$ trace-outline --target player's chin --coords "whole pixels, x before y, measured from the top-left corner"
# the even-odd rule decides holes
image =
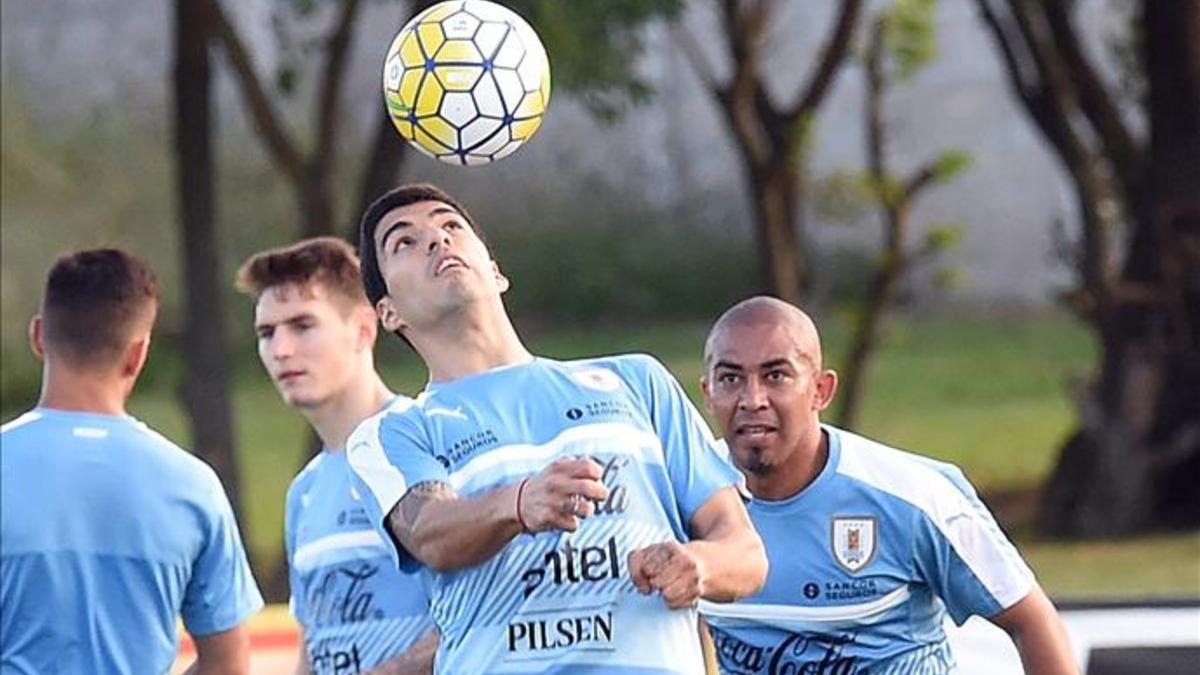
[[[731,448],[731,454],[738,468],[756,475],[762,475],[770,473],[775,465],[775,453],[769,448],[764,447],[760,442],[751,444],[738,444]]]
[[[285,404],[293,408],[303,409],[319,407],[323,399],[310,392],[298,389],[284,389],[280,392]]]

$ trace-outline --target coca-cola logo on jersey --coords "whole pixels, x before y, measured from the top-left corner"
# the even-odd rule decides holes
[[[721,630],[713,629],[712,634],[716,653],[724,671],[748,675],[752,674],[775,675],[866,675],[866,671],[858,658],[846,653],[847,647],[855,643],[855,636],[851,634],[824,635],[816,634],[791,634],[775,646],[763,646],[747,643]]]
[[[321,625],[350,623],[383,618],[383,611],[375,604],[375,595],[368,587],[368,581],[379,572],[380,566],[364,562],[342,565],[326,571],[318,576],[308,585],[306,599],[314,624]]]
[[[601,516],[625,513],[628,507],[629,493],[627,487],[621,479],[622,470],[631,462],[630,458],[622,456],[615,456],[605,460],[593,457],[594,460],[603,465],[601,481],[609,491],[608,497],[603,500],[593,500],[596,516]]]

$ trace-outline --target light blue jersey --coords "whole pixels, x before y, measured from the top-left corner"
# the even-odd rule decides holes
[[[177,616],[193,636],[203,636],[237,627],[263,606],[227,498],[213,469],[131,417],[36,409],[3,426],[0,442],[0,673],[40,675],[93,673],[141,675],[167,672],[177,652]]]
[[[814,481],[799,494],[781,501],[754,500],[748,511],[765,544],[770,565],[766,583],[759,593],[727,606],[701,602],[701,610],[711,627],[722,672],[736,675],[794,673],[934,675],[955,672],[954,661],[941,626],[946,612],[960,625],[972,615],[991,617],[1020,600],[1033,588],[1033,576],[957,467],[896,450],[825,424],[829,448],[828,463]]]
[[[564,363],[543,358],[446,383],[431,383],[415,403],[399,403],[361,425],[348,445],[350,464],[371,494],[368,511],[376,527],[409,487],[427,481],[445,481],[465,498],[515,483],[561,457],[591,456],[604,467],[603,480],[610,495],[575,533],[551,532],[520,535],[481,565],[443,574],[426,571],[431,581],[431,610],[442,637],[436,664],[436,672],[457,675],[493,673],[655,674],[704,672],[693,610],[669,610],[660,595],[641,596],[631,583],[626,561],[631,550],[666,541],[687,541],[690,517],[720,489],[736,484],[738,475],[723,459],[708,428],[672,376],[654,358],[625,356]],[[415,562],[400,550],[401,564]]]
[[[427,596],[417,575],[400,573],[392,561],[390,549],[373,527],[361,502],[361,493],[351,485],[352,478],[344,452],[320,452],[296,478],[288,490],[285,523],[285,541],[288,555],[292,613],[303,628],[310,668],[315,675],[360,673],[403,652],[434,627],[429,615]]]

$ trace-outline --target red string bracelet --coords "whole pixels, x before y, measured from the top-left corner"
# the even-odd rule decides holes
[[[529,479],[525,477],[520,483],[518,489],[516,501],[516,513],[518,522],[521,528],[522,532],[527,533],[531,531],[522,517],[521,506],[523,492]]]

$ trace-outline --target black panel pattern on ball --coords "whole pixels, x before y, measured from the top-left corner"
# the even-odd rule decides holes
[[[534,133],[542,121],[550,89],[548,66],[540,43],[526,23],[502,6],[477,0],[438,3],[423,12],[397,36],[385,65],[384,88],[389,113],[398,130],[422,153],[458,165],[484,164],[506,156],[517,149]]]

